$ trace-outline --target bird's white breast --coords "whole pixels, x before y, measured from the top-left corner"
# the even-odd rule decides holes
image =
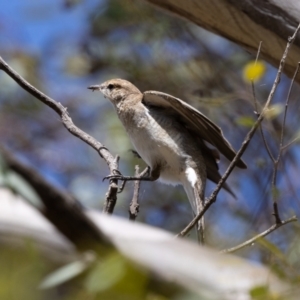
[[[152,168],[158,163],[161,167],[161,171],[160,178],[164,181],[170,183],[177,183],[180,181],[181,175],[186,169],[185,160],[187,156],[180,146],[182,142],[181,139],[181,133],[173,125],[172,120],[169,116],[165,116],[159,113],[149,112],[147,108],[145,108],[145,113],[141,115],[132,117],[133,126],[125,126],[132,143],[139,154],[146,163]]]

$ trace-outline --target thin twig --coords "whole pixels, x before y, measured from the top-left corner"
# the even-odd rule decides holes
[[[274,164],[272,180],[273,201],[273,214],[275,218],[276,224],[280,224],[281,220],[279,215],[278,206],[277,202],[278,194],[276,189],[277,181],[278,166],[281,158],[282,157],[283,147],[284,132],[289,102],[292,89],[295,79],[299,71],[299,63],[298,61],[297,67],[294,73],[289,89],[286,101],[285,106],[284,114],[281,129],[281,131],[279,149],[277,158],[273,161]]]
[[[255,80],[251,79],[251,85],[253,97],[254,104],[255,110],[256,115],[259,116],[260,112],[259,114],[258,102],[256,96],[254,81]],[[259,127],[265,148],[266,149],[269,156],[274,163],[275,160],[271,152],[264,135],[262,124],[261,123]],[[257,64],[258,58],[261,50],[262,42],[263,41],[260,41],[256,57],[255,61],[255,65]]]
[[[274,162],[275,160],[272,154],[265,137],[263,129],[262,124],[260,124],[259,128],[265,148],[266,149],[269,156],[272,161]],[[260,114],[258,110],[257,100],[255,90],[254,82],[252,81],[251,81],[253,97],[254,99],[255,110],[257,117]]]
[[[139,211],[139,205],[138,201],[140,186],[141,182],[140,180],[136,180],[135,182],[134,180],[134,191],[132,200],[129,207],[129,219],[133,221],[135,221]],[[137,164],[135,167],[135,176],[139,176],[139,167]]]
[[[260,41],[257,53],[256,55],[255,64],[256,65],[261,51],[262,41]]]
[[[296,142],[299,141],[300,137],[299,135],[297,136],[291,141],[287,144],[282,147],[282,151],[283,151]]]
[[[250,130],[246,136],[240,148],[231,162],[226,171],[220,180],[215,189],[207,200],[202,211],[176,236],[179,237],[183,237],[192,229],[205,213],[210,206],[216,201],[216,198],[222,186],[229,176],[238,161],[246,149],[250,142],[256,130],[261,123],[270,104],[273,98],[278,85],[280,81],[281,74],[290,48],[295,39],[298,32],[300,28],[300,23],[294,33],[292,37],[289,38],[278,68],[277,74],[267,100],[261,113],[255,123]]]
[[[63,124],[67,129],[70,133],[77,137],[95,149],[108,165],[111,174],[114,174],[114,171],[118,169],[118,160],[114,158],[107,148],[94,138],[75,126],[67,111],[67,108],[60,103],[49,97],[40,91],[29,83],[21,76],[14,70],[0,57],[0,68],[14,80],[18,84],[25,90],[39,100],[51,108],[61,117]],[[117,184],[117,180],[111,180],[110,183],[109,189],[106,195],[106,203],[110,203],[109,207],[105,208],[105,212],[112,213],[116,202],[118,189]]]
[[[278,224],[276,223],[273,225],[268,229],[263,232],[244,242],[234,247],[222,250],[220,253],[232,253],[245,247],[251,245],[256,241],[261,238],[266,236],[280,227],[291,222],[293,222],[297,221],[297,219],[295,215],[287,220],[283,221],[282,222]]]
[[[291,82],[289,89],[285,106],[284,116],[283,118],[281,134],[280,143],[280,145],[279,158],[282,153],[283,144],[284,132],[285,127],[286,119],[287,114],[288,106],[290,99],[291,92],[294,84],[295,79],[299,71],[300,62],[298,62],[296,69]]]
[[[275,159],[272,154],[265,137],[263,129],[262,124],[260,124],[259,128],[265,148],[266,149],[269,156],[273,163],[275,162]],[[260,114],[258,110],[258,105],[255,90],[254,82],[252,80],[251,82],[252,90],[254,102],[256,114],[258,117]]]

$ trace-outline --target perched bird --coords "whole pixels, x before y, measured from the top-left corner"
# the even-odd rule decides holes
[[[141,178],[118,175],[111,175],[107,177],[123,180],[135,180],[139,179],[153,181],[159,178],[165,183],[182,184],[192,207],[194,214],[200,213],[203,207],[206,178],[218,184],[221,177],[218,171],[219,154],[217,150],[209,148],[206,143],[207,142],[216,148],[231,161],[235,155],[235,151],[223,135],[221,129],[199,111],[183,101],[165,93],[154,91],[147,91],[143,93],[131,83],[122,79],[112,79],[101,84],[88,87],[88,89],[101,91],[105,97],[110,100],[132,143],[139,156],[147,163],[150,168],[149,174]],[[198,235],[204,240],[204,226],[200,219],[198,226]],[[241,168],[246,168],[246,164],[240,159],[236,165]],[[233,195],[228,185],[224,183],[223,188]]]

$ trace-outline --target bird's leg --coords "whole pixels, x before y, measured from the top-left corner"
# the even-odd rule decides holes
[[[138,177],[149,176],[150,167],[148,165],[139,175]],[[127,181],[125,179],[124,181],[123,179],[122,184],[118,192],[119,193],[121,193],[124,189]],[[106,179],[105,177],[104,179]]]
[[[110,175],[107,176],[103,178],[103,181],[107,179],[113,179],[125,181],[132,181],[136,180],[145,181],[154,181],[158,179],[160,175],[160,169],[157,165],[155,168],[150,169],[149,165],[143,172],[141,172],[139,176],[123,176],[122,174]]]

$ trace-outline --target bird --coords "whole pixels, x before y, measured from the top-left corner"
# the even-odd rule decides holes
[[[193,211],[194,215],[200,214],[205,202],[205,188],[207,178],[217,184],[221,178],[218,168],[218,162],[220,158],[219,151],[231,162],[237,153],[224,136],[222,130],[207,117],[189,104],[180,99],[165,93],[156,91],[146,91],[142,93],[137,87],[127,80],[117,78],[109,80],[101,84],[87,87],[93,91],[99,91],[110,100],[134,147],[139,156],[145,161],[148,166],[147,172],[143,172],[143,176],[124,176],[120,174],[108,176],[104,178],[123,180],[137,180],[154,181],[158,179],[164,183],[176,185],[181,184],[185,190]],[[197,230],[199,242],[204,244],[204,218],[198,222]],[[236,166],[242,168],[248,168],[243,159],[238,159]],[[235,195],[226,183],[222,187],[234,196]]]

